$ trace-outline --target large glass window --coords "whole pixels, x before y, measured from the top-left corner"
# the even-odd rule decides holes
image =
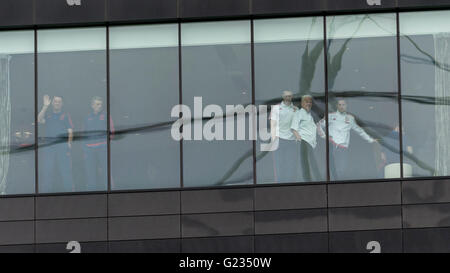
[[[180,143],[171,137],[171,126],[175,118],[171,118],[171,109],[179,103],[178,42],[178,24],[165,24],[163,25],[114,27],[110,28],[110,44],[111,112],[114,123],[114,133],[111,143],[111,153],[112,189],[136,189],[180,187]]]
[[[260,129],[265,125],[270,133],[271,141],[275,145],[273,151],[264,151],[261,144],[265,141],[258,141],[256,146],[257,172],[257,183],[326,181],[326,144],[317,137],[317,123],[323,116],[325,111],[324,68],[323,17],[311,17],[309,18],[294,18],[259,20],[254,20],[255,80],[255,89],[256,105],[270,105],[267,116],[263,111],[259,111]]]
[[[62,29],[42,30],[38,31],[38,93],[39,151],[39,192],[43,193],[48,192],[96,191],[107,189],[107,121],[111,119],[107,116],[106,93],[106,28],[75,28],[73,29]]]
[[[190,108],[193,120],[192,124],[183,127],[183,133],[190,135],[192,140],[183,139],[183,179],[185,187],[202,186],[213,186],[236,185],[253,183],[253,145],[249,138],[249,117],[238,109],[229,107],[238,105],[245,106],[252,103],[251,66],[250,21],[227,21],[225,22],[189,23],[181,24],[182,60],[182,102]],[[238,129],[245,133],[246,137],[239,136]]]
[[[400,22],[401,48],[402,110],[403,124],[404,160],[409,166],[404,169],[405,176],[446,176],[450,174],[450,147],[448,139],[450,132],[450,109],[449,105],[450,99],[450,75],[449,71],[450,57],[450,20],[450,11],[434,11],[430,12],[413,12],[400,14]]]
[[[110,137],[111,190],[167,188],[187,187],[242,185],[253,183],[253,161],[255,155],[257,183],[289,183],[326,181],[328,155],[330,181],[400,178],[402,169],[404,177],[450,176],[450,146],[447,139],[450,134],[450,75],[450,11],[399,12],[400,50],[398,54],[396,13],[384,13],[326,16],[326,43],[324,43],[324,17],[258,19],[253,21],[253,38],[250,20],[203,22],[122,26],[109,27],[110,116],[107,110],[107,33],[105,27],[43,29],[37,31],[37,97],[34,96],[35,70],[34,31],[0,31],[0,194],[26,194],[35,192],[35,133],[38,140],[38,193],[97,191],[108,190],[108,137]],[[402,123],[399,120],[399,86],[401,86]],[[400,53],[401,85],[398,81],[398,57]],[[403,167],[400,163],[400,150],[403,150]],[[254,63],[252,80],[252,37]],[[400,132],[404,146],[400,148]],[[328,87],[328,99],[325,90],[325,82]]]
[[[393,12],[388,14],[371,14],[336,16],[327,16],[327,50],[329,101],[329,156],[331,180],[342,180],[388,178],[400,177],[399,136],[397,66],[396,16]],[[325,120],[321,120],[320,127],[325,130]]]
[[[0,33],[0,194],[21,194],[34,193],[35,189],[35,162],[34,145],[35,141],[34,118],[34,31],[5,31]]]

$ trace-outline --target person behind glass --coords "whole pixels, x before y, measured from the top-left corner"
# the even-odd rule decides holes
[[[383,149],[381,153],[381,158],[385,167],[391,164],[400,163],[399,146],[400,148],[400,128],[399,124],[396,124],[390,133],[383,137]],[[409,144],[409,140],[407,136],[406,131],[402,127],[402,143],[404,156],[403,159],[403,163],[408,163],[411,161],[407,159],[413,154],[413,147]]]
[[[299,181],[312,181],[311,170],[312,170],[316,176],[318,171],[313,151],[317,144],[316,138],[317,132],[317,127],[311,114],[311,110],[313,102],[312,96],[308,95],[304,95],[301,99],[301,109],[295,112],[291,125],[291,129],[298,144],[297,152],[300,157],[299,164],[297,165],[298,177]]]
[[[376,140],[367,134],[355,121],[355,117],[347,112],[347,105],[345,99],[338,99],[336,104],[337,110],[336,112],[329,113],[328,117],[329,125],[329,140],[330,144],[329,147],[330,169],[332,180],[344,179],[348,178],[346,174],[347,165],[349,160],[349,155],[348,150],[350,142],[350,130],[353,130],[369,143],[375,142]],[[326,122],[324,118],[319,121],[318,134],[323,138],[325,138],[325,131]]]
[[[295,112],[298,108],[292,104],[293,95],[293,91],[283,91],[282,96],[282,102],[273,106],[270,115],[270,120],[272,143],[278,144],[278,148],[273,152],[274,168],[274,177],[276,182],[295,182],[296,178],[295,171],[297,164],[297,156],[295,142],[295,138],[291,130],[292,119]]]
[[[60,96],[55,96],[51,99],[48,95],[43,95],[43,106],[38,116],[38,122],[44,126],[44,141],[42,151],[42,156],[43,160],[41,160],[42,167],[41,171],[42,177],[40,181],[39,188],[39,192],[52,192],[59,189],[59,187],[55,188],[55,181],[54,183],[55,172],[58,171],[63,181],[63,191],[68,192],[74,190],[72,171],[71,153],[73,134],[73,124],[69,113],[63,111],[63,98]],[[51,110],[48,109],[51,103]]]
[[[84,122],[84,132],[87,132],[83,142],[84,157],[87,186],[86,189],[89,191],[99,190],[103,189],[106,184],[107,162],[107,139],[106,135],[107,129],[106,117],[107,115],[103,108],[103,101],[101,97],[95,96],[91,99],[91,113],[86,118]],[[114,129],[111,118],[110,117],[110,128],[113,133]],[[96,176],[100,173],[99,177]]]

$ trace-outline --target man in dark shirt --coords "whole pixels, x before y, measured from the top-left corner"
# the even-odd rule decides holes
[[[55,187],[54,180],[55,170],[58,171],[63,181],[63,191],[69,192],[74,190],[71,161],[71,150],[73,135],[73,125],[70,115],[62,110],[63,104],[63,100],[61,96],[54,96],[52,100],[48,95],[44,95],[43,100],[43,107],[38,116],[38,122],[43,125],[44,133],[42,153],[43,159],[40,161],[42,165],[40,182],[39,187],[39,192],[55,192]],[[47,111],[51,103],[53,109]]]
[[[107,125],[106,111],[103,110],[103,99],[95,95],[91,100],[91,105],[92,111],[85,120],[84,125],[84,130],[86,134],[83,146],[85,158],[85,167],[87,186],[87,191],[104,190],[107,183]],[[111,117],[110,119],[110,128],[111,132],[114,132],[114,128]]]

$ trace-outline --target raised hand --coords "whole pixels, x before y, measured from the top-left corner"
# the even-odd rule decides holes
[[[49,106],[51,104],[51,100],[49,96],[48,95],[44,95],[43,98],[43,102],[44,106]]]

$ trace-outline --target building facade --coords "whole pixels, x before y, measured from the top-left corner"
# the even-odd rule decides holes
[[[450,252],[450,246],[450,72],[450,2],[441,0],[22,0],[1,0],[0,5],[0,197],[0,252],[70,252],[70,241],[79,242],[82,252],[412,252]]]

